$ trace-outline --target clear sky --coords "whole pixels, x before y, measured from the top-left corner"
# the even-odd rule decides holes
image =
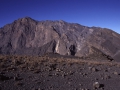
[[[77,23],[87,26],[94,26],[98,27],[107,28],[111,29],[119,33],[120,33],[120,0],[0,0],[0,27],[2,27],[6,24],[11,23],[19,18],[22,18],[28,16],[36,20],[63,20],[68,22]]]

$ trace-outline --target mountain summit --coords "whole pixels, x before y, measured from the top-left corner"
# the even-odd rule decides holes
[[[91,27],[83,26],[79,24],[73,23],[69,23],[61,20],[59,21],[49,21],[51,20],[43,21],[38,21],[34,20],[29,17],[24,17],[26,18],[21,18],[17,20],[16,19],[13,23],[5,25],[4,27],[0,28],[0,54],[8,54],[27,55],[42,55],[46,53],[57,53],[61,55],[71,55],[81,57],[86,57],[90,55],[94,55],[103,54],[114,59],[114,60],[119,61],[120,55],[120,35],[113,31],[106,28],[95,27]]]

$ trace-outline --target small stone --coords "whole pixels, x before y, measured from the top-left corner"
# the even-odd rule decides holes
[[[83,90],[85,89],[80,89]]]
[[[65,72],[62,74],[62,77],[66,78],[65,77],[67,76]]]
[[[70,76],[71,75],[75,74],[73,72],[69,72]]]
[[[68,84],[71,84],[71,82],[68,82]]]
[[[86,89],[84,90],[88,90],[90,89]]]
[[[108,68],[108,70],[111,70],[111,68]]]
[[[56,68],[56,72],[60,72],[61,70],[58,68]]]
[[[81,71],[79,74],[82,75]]]
[[[107,75],[105,75],[105,79],[110,79],[111,77]]]
[[[82,86],[82,84],[78,84],[81,86]]]
[[[88,73],[83,73],[84,76],[88,75],[86,74]]]
[[[118,72],[115,71],[114,73],[115,75],[119,75]]]
[[[104,88],[104,84],[100,84],[99,82],[95,82],[94,84],[93,82],[93,88],[96,89],[102,88],[103,89]]]
[[[104,77],[101,77],[102,80],[104,80]]]
[[[38,90],[41,90],[41,88],[38,88]]]
[[[95,82],[93,85],[94,89],[98,89],[100,86],[99,82]]]
[[[59,73],[54,73],[55,76],[59,76]]]
[[[93,69],[91,68],[93,67],[88,67],[89,70]]]
[[[99,71],[95,68],[92,68],[93,73],[94,72],[95,72]]]

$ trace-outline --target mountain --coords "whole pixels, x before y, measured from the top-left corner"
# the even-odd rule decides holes
[[[49,21],[51,20],[43,21],[36,21],[29,17],[24,17],[26,18],[21,18],[17,20],[16,19],[13,23],[5,25],[4,27],[0,28],[0,54],[5,54],[29,55],[42,55],[46,53],[57,53],[61,55],[69,55],[81,57],[87,57],[92,55],[96,55],[97,56],[101,54],[113,59],[117,61],[119,61],[120,55],[120,35],[113,31],[109,29],[105,28],[95,27],[91,27],[83,26],[79,24],[75,23],[69,23],[61,20],[59,21]]]

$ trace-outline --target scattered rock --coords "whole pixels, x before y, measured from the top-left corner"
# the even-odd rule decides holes
[[[82,86],[82,84],[78,84],[81,86]]]
[[[94,72],[97,72],[99,70],[95,68],[92,68],[93,73]]]
[[[62,70],[58,68],[57,69],[56,67],[56,71],[59,72]]]
[[[62,76],[64,79],[67,75],[66,74],[62,74]]]
[[[115,71],[114,73],[115,75],[119,75],[119,73]]]
[[[93,85],[94,89],[98,89],[100,86],[99,82],[95,82]]]
[[[59,73],[55,72],[57,73],[54,73],[55,76],[59,76]]]
[[[43,90],[40,88],[38,88],[38,90]]]
[[[104,88],[104,84],[100,84],[99,82],[94,82],[93,85],[94,90],[95,89]]]
[[[92,70],[92,67],[88,67],[89,70]]]
[[[105,75],[104,77],[105,79],[109,79],[112,78],[108,75]]]
[[[101,77],[102,80],[104,80],[104,77]]]

